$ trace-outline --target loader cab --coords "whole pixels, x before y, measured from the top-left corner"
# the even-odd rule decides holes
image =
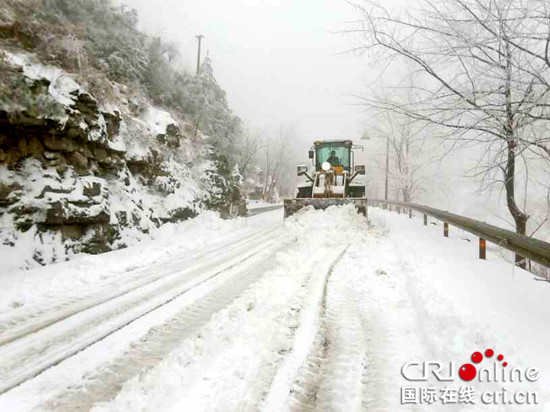
[[[313,157],[316,171],[321,171],[323,162],[329,162],[333,168],[344,170],[350,172],[352,167],[352,151],[353,143],[349,140],[343,140],[341,141],[315,141],[313,146],[310,151],[310,159]]]

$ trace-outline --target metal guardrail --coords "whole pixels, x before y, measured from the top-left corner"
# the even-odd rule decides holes
[[[249,217],[254,216],[261,213],[267,212],[278,209],[283,208],[282,204],[278,205],[270,206],[265,206],[256,208],[248,209],[247,217],[248,216]]]
[[[485,239],[523,257],[527,258],[544,266],[550,267],[550,243],[537,239],[521,235],[511,231],[476,220],[430,207],[413,203],[408,203],[373,199],[369,199],[368,202],[371,206],[382,205],[396,206],[410,211],[415,210],[424,214],[424,224],[427,224],[427,215],[431,216],[444,222],[444,235],[448,237],[448,224],[458,227],[479,237],[480,239],[480,258],[485,259]]]

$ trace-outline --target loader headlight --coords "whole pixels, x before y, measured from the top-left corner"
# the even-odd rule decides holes
[[[328,162],[323,162],[322,165],[322,169],[325,171],[329,171],[331,168],[331,164]]]

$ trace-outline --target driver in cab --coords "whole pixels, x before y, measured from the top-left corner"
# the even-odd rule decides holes
[[[332,166],[341,164],[339,159],[336,155],[334,150],[332,151],[331,151],[330,155],[327,160]]]

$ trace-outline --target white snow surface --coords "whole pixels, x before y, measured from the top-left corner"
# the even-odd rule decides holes
[[[287,246],[273,257],[274,265],[230,304],[211,318],[154,367],[127,381],[114,400],[97,404],[94,411],[243,411],[270,410],[383,411],[410,410],[525,410],[550,411],[550,354],[547,348],[550,337],[550,283],[535,280],[534,276],[517,268],[496,247],[489,247],[486,261],[477,259],[477,239],[451,227],[450,238],[443,238],[441,225],[422,226],[422,219],[369,208],[370,225],[351,206],[333,207],[323,211],[306,208],[285,221],[283,235]],[[91,288],[111,277],[121,276],[130,269],[164,259],[169,262],[172,255],[216,242],[230,241],[232,237],[281,219],[281,210],[254,217],[223,222],[211,213],[179,225],[167,226],[151,241],[127,249],[20,273],[18,277],[0,278],[5,288],[0,296],[0,313],[6,314],[18,304],[27,305],[51,293],[73,295],[81,287]],[[452,381],[409,382],[400,375],[404,362],[437,360],[443,362],[469,363],[472,353],[490,348],[503,355],[510,368],[536,367],[541,373],[537,382],[496,383]],[[457,388],[470,385],[478,394],[474,404],[401,404],[401,387],[442,388],[446,385]],[[525,409],[518,405],[484,405],[479,398],[483,390],[536,391],[540,402]],[[47,398],[49,394],[20,388],[0,396],[0,408],[27,394],[24,404],[33,405],[33,396]],[[86,365],[86,356],[111,356],[92,347],[78,354],[84,361],[72,363]],[[133,337],[122,329],[118,340]],[[84,377],[70,386],[86,385]],[[493,359],[483,362],[492,367]]]
[[[177,125],[178,123],[171,115],[171,114],[164,110],[150,106],[147,110],[142,119],[147,123],[149,131],[154,134],[154,136],[158,135],[165,134],[167,127],[171,124]]]

